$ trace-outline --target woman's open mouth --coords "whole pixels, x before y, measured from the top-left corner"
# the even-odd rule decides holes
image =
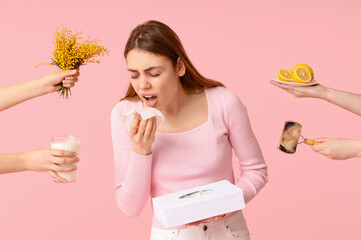
[[[150,103],[156,100],[157,97],[155,96],[144,96],[145,99]]]
[[[151,95],[143,95],[144,100],[145,99],[144,103],[149,107],[155,107],[156,103],[157,105],[157,100],[158,100],[157,96]]]

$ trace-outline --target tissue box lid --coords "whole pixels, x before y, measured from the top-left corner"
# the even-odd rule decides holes
[[[158,197],[152,199],[154,204],[163,209],[167,209],[180,207],[186,205],[197,203],[204,201],[208,201],[213,198],[217,198],[217,197],[230,194],[230,195],[239,192],[243,191],[238,187],[226,180],[221,181],[217,182],[177,192]]]
[[[226,180],[225,180],[197,187],[155,198],[153,198],[153,204],[155,217],[167,228],[174,227],[201,220],[227,213],[237,211],[243,209],[245,206],[242,190]]]

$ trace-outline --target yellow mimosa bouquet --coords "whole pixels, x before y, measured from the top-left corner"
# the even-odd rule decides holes
[[[59,67],[62,71],[68,70],[75,69],[82,65],[86,65],[88,63],[100,63],[100,60],[95,58],[103,56],[106,54],[109,55],[108,49],[97,44],[102,41],[98,39],[90,40],[90,35],[86,40],[81,36],[83,32],[76,30],[74,34],[72,31],[65,27],[58,27],[54,35],[54,41],[53,43],[55,48],[52,55],[53,55],[52,62],[39,63],[35,66],[48,65],[55,65]],[[64,87],[62,83],[60,83],[58,93],[64,98],[68,98],[71,93],[70,88]]]

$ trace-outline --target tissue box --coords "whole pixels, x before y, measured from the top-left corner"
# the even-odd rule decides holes
[[[245,206],[242,189],[232,184],[226,180],[221,181],[201,186],[162,196],[158,197],[152,199],[155,217],[167,228],[174,227],[201,220],[223,214],[243,209]]]

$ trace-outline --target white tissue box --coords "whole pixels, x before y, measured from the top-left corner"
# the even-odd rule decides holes
[[[158,197],[152,199],[155,217],[167,228],[174,227],[201,220],[223,214],[243,209],[245,206],[242,189],[225,180],[217,182],[197,187]]]

